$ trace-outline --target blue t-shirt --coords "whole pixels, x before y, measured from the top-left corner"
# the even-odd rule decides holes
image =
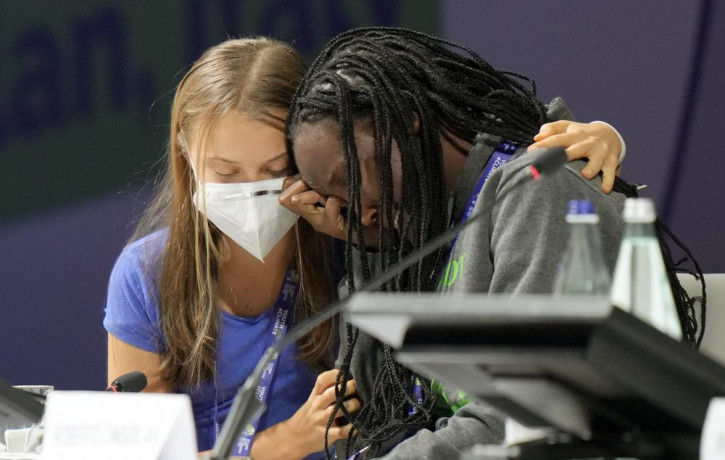
[[[111,273],[103,325],[109,333],[124,342],[146,351],[160,353],[164,350],[165,342],[159,319],[159,294],[154,278],[158,259],[167,239],[168,231],[157,231],[130,244],[122,251]],[[221,310],[221,316],[217,349],[217,375],[216,390],[213,382],[204,383],[197,389],[183,391],[177,388],[173,391],[190,394],[197,433],[198,447],[200,451],[211,449],[215,441],[215,391],[217,419],[220,428],[226,418],[235,395],[262,356],[273,325],[272,308],[261,315],[254,317],[239,317]],[[306,401],[315,383],[316,374],[310,366],[296,358],[297,346],[291,346],[281,352],[266,403],[267,408],[258,425],[260,431],[290,418]],[[307,458],[325,458],[321,455]]]

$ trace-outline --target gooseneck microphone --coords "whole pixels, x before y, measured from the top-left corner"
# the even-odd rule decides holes
[[[225,460],[229,457],[240,434],[247,425],[264,411],[265,405],[255,397],[256,388],[270,359],[289,345],[295,342],[320,324],[342,312],[354,295],[333,303],[323,311],[290,329],[284,336],[266,351],[242,387],[238,390],[220,434],[211,453],[211,460]],[[374,276],[356,292],[363,292],[376,290],[419,261],[451,241],[456,235],[475,222],[486,213],[475,213],[466,220],[460,222],[431,240],[396,263],[387,270]],[[541,153],[527,171],[530,173],[511,184],[510,191],[528,179],[538,180],[541,174],[553,172],[566,163],[568,158],[563,147],[554,147]]]
[[[114,380],[105,391],[117,393],[124,392],[141,392],[147,385],[147,378],[145,374],[139,371],[135,371],[122,375]]]
[[[538,174],[546,174],[554,171],[561,167],[568,161],[568,157],[566,151],[563,147],[555,147],[546,150],[538,155],[536,159],[529,168],[535,169]],[[533,174],[532,170],[532,175],[537,179],[537,174]]]

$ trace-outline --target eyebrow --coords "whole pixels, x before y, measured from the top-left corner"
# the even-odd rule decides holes
[[[230,164],[237,164],[239,163],[225,158],[212,156],[209,156],[205,158],[208,160],[214,160],[219,161]],[[278,160],[283,158],[287,156],[287,152],[283,152],[268,161],[265,163],[270,163]]]
[[[237,164],[237,162],[225,158],[217,157],[212,157],[210,156],[205,159],[210,160],[214,160],[219,161],[230,164]]]
[[[287,156],[287,152],[283,152],[281,153],[275,157],[269,160],[268,163],[276,161],[283,158]]]

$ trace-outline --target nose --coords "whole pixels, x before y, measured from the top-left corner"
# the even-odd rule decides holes
[[[379,217],[379,214],[376,206],[372,206],[364,209],[362,213],[361,222],[364,227],[368,227],[377,226]]]
[[[270,178],[264,175],[263,171],[258,171],[243,171],[242,178],[242,182],[258,182]]]

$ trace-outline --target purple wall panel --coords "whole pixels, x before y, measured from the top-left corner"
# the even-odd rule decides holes
[[[0,301],[0,351],[0,376],[15,384],[51,384],[61,389],[105,389],[106,334],[101,324],[108,278],[114,261],[131,231],[129,224],[138,202],[128,194],[120,194],[17,223],[9,227],[0,228],[0,278],[3,292]]]
[[[497,68],[521,72],[536,79],[541,99],[547,101],[555,95],[563,96],[580,121],[602,119],[616,126],[627,141],[628,155],[622,174],[625,179],[650,185],[646,194],[661,203],[687,81],[699,2],[684,2],[677,0],[660,0],[589,2],[554,0],[543,2],[520,0],[495,1],[449,0],[443,3],[443,36],[470,46]]]
[[[566,0],[539,2],[520,0],[499,1],[449,0],[443,3],[443,35],[451,40],[469,45],[496,67],[528,74],[536,80],[543,101],[559,94],[565,98],[580,121],[602,119],[615,125],[627,140],[628,155],[621,175],[627,180],[650,185],[642,195],[652,197],[672,228],[691,249],[706,272],[725,272],[725,253],[720,230],[725,226],[724,185],[719,172],[725,169],[725,158],[719,138],[725,118],[725,17],[725,5],[716,1],[643,0],[639,1],[577,2]],[[707,21],[701,65],[694,68],[702,26],[700,15],[704,8]]]

